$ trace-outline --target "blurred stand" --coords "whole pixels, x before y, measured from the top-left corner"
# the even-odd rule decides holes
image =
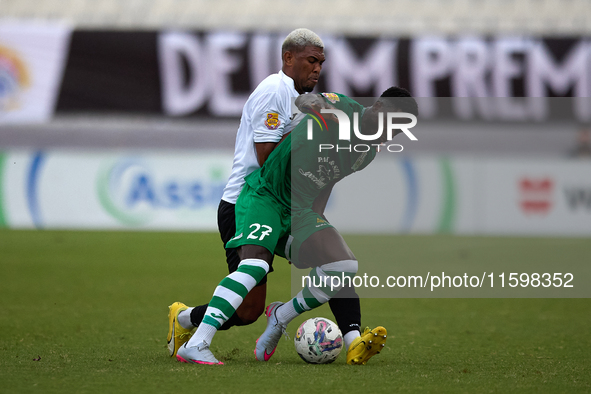
[[[421,100],[419,123],[413,130],[418,142],[399,135],[392,142],[404,146],[402,153],[383,153],[362,175],[340,183],[329,204],[331,221],[344,231],[385,233],[591,236],[591,161],[565,158],[591,156],[589,128],[580,129],[580,123],[591,120],[591,45],[591,17],[588,0],[374,0],[362,3],[351,0],[305,1],[172,0],[4,0],[0,2],[0,170],[0,228],[142,229],[147,230],[215,230],[218,203],[231,167],[235,136],[245,99],[263,78],[278,70],[280,43],[291,29],[305,26],[317,32],[326,44],[327,59],[317,91],[374,97],[393,84],[406,87]],[[362,201],[379,185],[366,212],[351,212],[350,201]]]
[[[217,29],[287,31],[300,27],[307,27],[320,33],[341,33],[373,36],[387,34],[403,35],[454,34],[513,34],[578,35],[591,33],[588,0],[376,0],[362,2],[355,0],[328,0],[319,2],[315,0],[263,0],[251,1],[227,0],[109,0],[3,0],[0,4],[0,15],[6,18],[66,20],[76,25],[92,29]]]

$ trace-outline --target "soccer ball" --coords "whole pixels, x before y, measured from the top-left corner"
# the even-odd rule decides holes
[[[296,333],[294,340],[295,347],[298,354],[305,362],[313,364],[323,364],[330,363],[336,360],[343,347],[343,338],[340,330],[336,324],[330,320],[321,317],[305,320],[299,327]]]

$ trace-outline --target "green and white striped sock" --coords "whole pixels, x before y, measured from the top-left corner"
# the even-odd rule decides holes
[[[257,259],[246,259],[241,261],[237,270],[224,278],[219,284],[215,290],[212,298],[205,313],[204,317],[196,332],[187,345],[189,347],[198,345],[201,341],[205,341],[210,344],[213,337],[222,324],[232,316],[250,290],[266,275],[269,269],[269,265],[263,260]]]
[[[337,276],[341,281],[343,277],[352,277],[356,274],[358,265],[357,260],[344,260],[323,265],[312,269],[309,274],[311,286],[307,285],[291,300],[278,308],[276,312],[277,319],[283,324],[287,324],[296,317],[306,311],[312,310],[329,301],[342,287],[342,283],[338,286],[331,287],[331,283],[330,276]]]

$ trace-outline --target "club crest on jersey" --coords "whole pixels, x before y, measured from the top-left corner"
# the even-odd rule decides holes
[[[276,130],[281,124],[281,122],[278,117],[278,113],[267,113],[267,116],[264,122],[265,126],[270,130]]]
[[[333,104],[339,101],[340,101],[340,99],[338,95],[334,93],[321,93],[321,95],[322,95]]]

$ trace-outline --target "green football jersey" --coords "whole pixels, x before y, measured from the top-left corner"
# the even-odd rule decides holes
[[[324,92],[322,96],[336,108],[344,112],[350,118],[350,140],[339,140],[339,124],[335,122],[316,116],[307,115],[269,156],[262,168],[255,171],[246,177],[246,182],[260,192],[270,193],[287,209],[311,208],[313,202],[323,190],[333,185],[347,176],[366,167],[376,156],[376,147],[370,146],[370,142],[360,140],[353,131],[355,112],[360,124],[364,110],[363,106],[344,95]],[[309,131],[311,123],[311,137]]]

